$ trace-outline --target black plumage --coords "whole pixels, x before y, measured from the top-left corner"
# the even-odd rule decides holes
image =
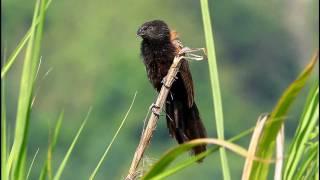
[[[177,75],[177,79],[173,84],[166,102],[165,107],[166,116],[168,129],[171,136],[176,138],[179,144],[186,142],[193,139],[202,138],[206,138],[206,131],[201,120],[197,107],[194,101],[194,90],[192,78],[189,68],[188,63],[185,59],[182,59],[181,66]],[[145,23],[140,27],[137,33],[138,36],[142,37],[141,50],[141,55],[146,68],[148,78],[155,89],[159,92],[162,86],[162,79],[166,76],[175,56],[178,52],[179,48],[175,43],[177,40],[176,33],[170,30],[165,22],[158,20],[154,20]],[[206,150],[206,145],[200,145],[193,148],[193,154],[198,154]]]

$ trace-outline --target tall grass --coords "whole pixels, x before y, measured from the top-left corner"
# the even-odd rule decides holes
[[[26,45],[32,34],[33,33],[32,28],[31,26],[30,28],[24,36],[20,41],[17,46],[11,54],[1,70],[1,79],[3,79],[14,63],[17,58],[18,54],[22,51],[23,47]],[[53,0],[49,0],[46,2],[45,9],[46,11]],[[35,21],[35,25],[37,25],[40,21],[40,20],[37,16],[37,19]]]
[[[267,123],[261,136],[259,141],[258,148],[256,155],[259,157],[266,159],[271,159],[274,151],[276,138],[277,134],[280,129],[282,124],[285,123],[286,116],[293,103],[298,95],[306,84],[317,61],[319,52],[317,51],[313,56],[310,62],[304,70],[292,84],[285,91],[272,112],[266,123]],[[266,163],[255,162],[251,173],[250,178],[255,179],[259,178],[264,179],[268,178],[269,167],[270,165]],[[309,106],[308,104],[305,106]]]
[[[317,125],[319,114],[319,82],[317,81],[314,86],[311,90],[308,98],[302,115],[292,143],[290,147],[289,153],[289,157],[287,159],[285,168],[283,176],[284,179],[293,179],[298,173],[300,167],[303,167],[298,163],[302,161],[303,156],[307,157],[306,155],[311,155],[308,157],[313,157],[313,161],[315,160],[317,155],[317,151],[311,149],[313,148],[317,148],[319,142],[311,143],[313,144],[317,144],[310,147],[307,144],[310,139],[310,135],[312,138],[317,138],[318,134],[317,135],[318,131],[316,131],[314,137],[312,137],[313,130],[317,130]],[[310,148],[313,152],[308,153],[306,149]],[[306,162],[302,164],[307,164]]]
[[[7,169],[7,140],[6,115],[6,105],[5,98],[6,100],[5,93],[5,82],[6,81],[2,80],[1,95],[2,99],[1,97],[1,179],[6,179],[8,178]]]
[[[23,47],[27,44],[22,73],[21,78],[18,102],[17,112],[15,126],[15,133],[11,150],[9,156],[7,156],[7,143],[6,139],[7,135],[6,126],[6,105],[4,97],[1,103],[2,110],[1,125],[1,176],[4,180],[11,179],[20,180],[28,178],[33,165],[34,160],[36,157],[37,153],[32,161],[27,174],[27,166],[26,159],[27,161],[28,138],[30,122],[30,112],[31,112],[34,87],[36,81],[37,73],[40,61],[41,47],[45,18],[45,13],[52,0],[37,0],[35,5],[34,12],[30,29],[25,35],[11,55],[4,66],[1,71],[1,79],[4,84],[6,73],[9,71],[16,59],[18,54],[22,51]],[[49,145],[48,151],[48,155],[39,179],[46,179],[47,177],[52,180],[51,171],[51,158],[52,152],[55,146],[60,129],[63,116],[63,111],[58,119],[52,140]],[[90,109],[75,138],[74,139],[56,173],[55,179],[59,179],[62,173],[74,147],[81,132],[89,116],[91,109]],[[5,98],[5,90],[3,85],[2,94]]]
[[[12,174],[14,179],[25,179],[25,174],[23,168],[26,162],[27,138],[29,126],[29,117],[31,109],[31,102],[37,69],[37,65],[39,61],[40,57],[40,51],[42,35],[45,13],[44,14],[45,0],[41,1],[37,1],[35,8],[34,14],[31,27],[31,33],[30,37],[26,51],[23,70],[20,85],[20,91],[18,103],[17,116],[16,121],[15,134],[13,144],[8,160],[7,171],[10,171],[12,167]],[[36,19],[39,15],[39,23],[40,24],[36,25]]]
[[[208,0],[201,0],[201,8],[204,28],[205,38],[208,56],[209,72],[210,72],[211,88],[213,96],[214,110],[217,130],[218,138],[220,139],[224,139],[224,125],[223,112],[221,96],[219,81],[217,62],[216,58],[215,49],[214,39],[211,22],[208,3]],[[229,167],[226,153],[223,147],[220,149],[221,165],[222,163],[223,176],[225,180],[231,180]]]

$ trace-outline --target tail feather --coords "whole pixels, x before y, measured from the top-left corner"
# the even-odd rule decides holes
[[[206,131],[203,124],[199,114],[198,109],[195,103],[194,103],[192,107],[189,109],[188,114],[187,121],[187,125],[185,126],[189,127],[186,129],[187,136],[191,138],[189,139],[206,138],[207,136]],[[191,152],[195,155],[199,154],[202,152],[206,151],[206,145],[204,144],[205,145],[200,145],[193,148],[193,152]]]
[[[169,131],[170,135],[176,139],[179,144],[181,144],[188,141],[199,138],[205,138],[206,136],[206,131],[202,123],[202,121],[199,115],[198,109],[195,103],[189,108],[186,104],[176,100],[175,101],[169,100],[166,104],[167,124]],[[206,145],[200,145],[195,147],[194,147],[191,152],[192,154],[197,155],[206,150]]]

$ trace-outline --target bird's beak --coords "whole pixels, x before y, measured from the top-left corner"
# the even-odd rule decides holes
[[[142,27],[140,28],[139,28],[136,34],[137,36],[142,37],[144,34],[145,36],[144,31]]]

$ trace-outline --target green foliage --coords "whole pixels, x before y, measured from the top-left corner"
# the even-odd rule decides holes
[[[317,179],[319,174],[319,165],[317,164],[319,151],[319,142],[315,142],[312,146],[311,145],[305,153],[305,158],[300,161],[301,164],[300,169],[297,170],[295,176],[295,178],[300,179]]]
[[[312,88],[310,92],[306,103],[305,108],[299,122],[299,125],[297,129],[289,150],[288,154],[288,158],[286,159],[286,163],[283,175],[283,179],[293,179],[295,177],[300,177],[296,179],[301,179],[303,174],[305,174],[306,169],[311,162],[313,161],[314,166],[315,164],[318,152],[318,141],[311,145],[307,145],[308,141],[309,141],[318,136],[318,132],[316,132],[314,137],[310,137],[316,128],[319,116],[319,82],[317,81],[313,88]],[[300,163],[304,156],[305,161],[302,163]],[[297,172],[299,175],[297,176]]]
[[[197,144],[185,144],[187,145],[182,145],[168,151],[167,153],[163,155],[159,161],[154,164],[151,168],[144,176],[145,179],[151,178],[156,176],[164,178],[178,172],[187,167],[191,165],[201,159],[215,152],[220,149],[221,146],[216,147],[212,147],[205,152],[202,152],[202,153],[192,157],[178,164],[166,171],[164,171],[177,157],[182,155],[184,153],[189,150]],[[251,128],[241,133],[234,137],[233,137],[228,140],[229,142],[233,142],[238,140],[248,135],[252,132],[254,128]]]
[[[226,148],[238,154],[246,157],[248,154],[246,150],[240,146],[237,145],[224,140],[209,138],[202,138],[204,139],[199,139],[190,141],[181,145],[174,149],[168,152],[162,160],[164,162],[160,162],[159,165],[154,168],[147,174],[142,178],[145,179],[155,179],[160,180],[167,176],[166,174],[160,174],[157,172],[161,172],[165,168],[164,164],[169,164],[169,162],[176,158],[179,155],[188,151],[192,148],[198,145],[203,144],[211,144],[218,145],[218,146]]]
[[[255,156],[265,159],[271,159],[274,151],[275,143],[277,134],[280,129],[282,124],[284,123],[289,109],[298,95],[306,84],[317,61],[318,57],[318,50],[304,70],[298,77],[287,89],[283,94],[279,100],[276,106],[270,116],[266,122],[266,126],[265,126],[260,138],[257,151]],[[254,162],[250,176],[251,179],[267,179],[268,174],[269,170],[269,163]],[[314,115],[317,116],[317,114]]]
[[[31,27],[20,41],[17,46],[9,57],[6,64],[5,64],[1,70],[1,79],[3,79],[14,63],[17,58],[18,54],[22,51],[23,48],[30,38],[32,34],[32,27]],[[45,11],[48,8],[52,0],[50,0],[46,3],[45,7]],[[35,21],[35,25],[36,25],[41,21],[40,17],[35,17],[39,19],[34,19]],[[35,10],[34,12],[36,12]]]
[[[20,93],[18,103],[15,135],[12,149],[7,160],[6,151],[6,110],[6,105],[4,100],[2,100],[2,118],[1,127],[3,131],[1,142],[2,142],[1,156],[3,160],[1,162],[2,164],[1,169],[3,179],[28,179],[36,157],[38,153],[39,148],[31,162],[27,175],[26,172],[26,168],[27,148],[28,144],[27,141],[29,126],[30,113],[32,105],[32,97],[37,75],[37,69],[39,65],[41,42],[43,34],[43,29],[45,18],[45,11],[48,7],[51,1],[39,0],[35,6],[33,18],[31,27],[19,44],[10,57],[1,74],[1,78],[3,78],[14,62],[24,45],[28,42],[25,56],[20,88]],[[59,117],[54,133],[52,142],[50,142],[48,150],[48,159],[47,159],[42,173],[40,179],[44,179],[49,171],[49,179],[52,179],[50,174],[51,170],[51,154],[56,144],[58,135],[60,131],[61,124],[63,117],[63,111]],[[59,179],[70,155],[87,120],[91,110],[91,108],[72,143],[56,174],[55,179]]]
[[[43,27],[45,14],[44,13],[45,1],[38,1],[35,8],[34,13],[33,19],[31,27],[31,33],[26,52],[24,64],[20,86],[20,93],[19,97],[17,113],[16,126],[14,140],[12,149],[8,158],[7,167],[7,172],[12,174],[14,179],[24,179],[25,177],[24,167],[26,163],[27,138],[28,134],[29,122],[29,117],[31,106],[31,101],[36,74],[36,70],[40,55],[40,51],[42,35],[42,31]],[[40,24],[36,25],[36,19],[39,14],[39,23]]]

